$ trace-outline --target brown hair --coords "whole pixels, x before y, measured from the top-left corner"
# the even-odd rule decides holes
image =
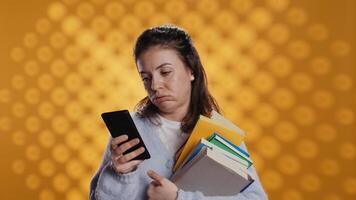
[[[191,133],[200,115],[210,117],[213,109],[220,113],[220,109],[216,101],[209,92],[207,86],[207,80],[205,72],[200,60],[198,53],[195,48],[190,37],[186,31],[174,25],[164,25],[161,26],[150,28],[141,33],[136,42],[134,49],[134,54],[135,62],[136,64],[140,55],[151,47],[156,46],[161,46],[164,48],[169,48],[174,49],[187,67],[190,68],[195,78],[192,84],[191,95],[191,99],[188,111],[182,122],[181,129],[184,133]],[[150,100],[148,96],[139,101],[135,108],[140,117],[146,117],[150,119],[157,117],[158,109]]]

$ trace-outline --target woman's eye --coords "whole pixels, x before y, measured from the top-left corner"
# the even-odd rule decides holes
[[[170,73],[172,71],[168,71],[164,72],[161,72],[161,74],[166,75]]]

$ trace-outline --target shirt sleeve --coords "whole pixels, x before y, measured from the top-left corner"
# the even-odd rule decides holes
[[[89,199],[92,200],[112,200],[110,199],[120,200],[135,199],[138,193],[135,189],[139,182],[139,172],[140,168],[138,167],[135,171],[124,174],[120,174],[115,172],[112,168],[110,164],[110,152],[111,136],[105,150],[101,165],[96,173],[93,177],[90,184],[90,188]]]
[[[255,168],[256,167],[252,166],[248,169],[254,177],[255,181],[242,192],[237,194],[233,196],[204,196],[203,192],[198,191],[194,192],[185,191],[181,189],[178,190],[178,193],[177,200],[268,200],[267,194],[265,192],[260,181]],[[246,145],[243,142],[240,147],[245,150],[247,151]]]

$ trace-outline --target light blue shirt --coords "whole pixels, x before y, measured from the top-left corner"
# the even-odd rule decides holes
[[[142,162],[135,171],[125,174],[118,174],[114,172],[110,165],[110,148],[111,138],[110,138],[103,157],[103,160],[98,170],[91,181],[90,188],[90,200],[142,200],[148,199],[147,194],[146,195],[148,187],[152,180],[147,174],[147,170],[154,170],[163,177],[170,178],[172,174],[172,169],[174,165],[174,155],[169,152],[155,132],[159,128],[147,119],[141,118],[135,113],[131,113],[132,117],[139,132],[151,156],[151,158]],[[190,192],[179,189],[178,192],[177,200],[263,200],[268,199],[266,194],[263,189],[255,169],[252,165],[249,169],[255,180],[246,190],[233,196],[205,196],[200,192]],[[246,147],[243,143],[240,147],[247,151]]]

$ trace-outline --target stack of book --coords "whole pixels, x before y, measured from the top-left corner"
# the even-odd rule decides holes
[[[211,119],[203,116],[201,116],[185,145],[173,169],[174,173],[171,179],[178,187],[186,191],[199,191],[208,196],[227,196],[234,195],[242,191],[250,185],[254,180],[248,169],[253,163],[248,153],[239,147],[245,135],[242,130],[215,112],[216,117]]]

